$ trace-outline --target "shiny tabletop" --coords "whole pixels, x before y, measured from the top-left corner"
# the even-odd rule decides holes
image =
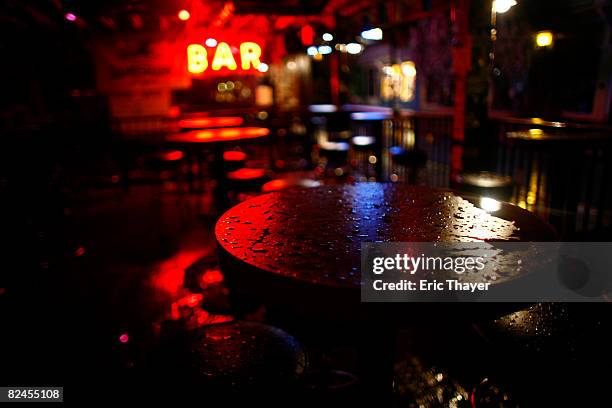
[[[259,276],[274,276],[297,282],[334,288],[356,289],[360,287],[361,242],[479,242],[502,241],[556,241],[554,229],[534,215],[516,206],[487,198],[458,196],[455,192],[420,187],[378,183],[359,183],[351,185],[324,186],[311,189],[297,189],[262,195],[235,206],[220,217],[215,230],[222,258],[232,258],[235,269],[257,271]]]

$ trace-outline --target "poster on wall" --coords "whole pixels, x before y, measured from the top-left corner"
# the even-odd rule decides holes
[[[131,37],[122,37],[121,41],[108,40],[94,44],[97,72],[97,86],[99,91],[107,95],[109,99],[111,115],[116,118],[127,117],[167,115],[171,102],[171,90],[188,88],[191,84],[191,79],[186,68],[186,61],[181,41],[164,40],[156,41],[149,36],[135,35]]]

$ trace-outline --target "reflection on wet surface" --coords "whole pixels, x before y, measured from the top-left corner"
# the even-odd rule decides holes
[[[359,287],[360,249],[362,242],[477,242],[522,240],[545,241],[555,238],[544,224],[527,232],[521,229],[523,224],[537,225],[537,219],[531,219],[528,213],[514,212],[512,218],[504,219],[507,211],[499,210],[493,215],[452,192],[437,191],[419,187],[404,187],[392,184],[361,183],[355,185],[329,186],[306,190],[297,190],[261,196],[237,206],[222,216],[216,227],[216,235],[222,247],[236,258],[262,269],[308,281],[352,287]]]

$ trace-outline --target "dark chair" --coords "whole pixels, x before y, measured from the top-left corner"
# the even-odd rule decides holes
[[[398,146],[394,146],[388,149],[393,163],[401,167],[401,173],[408,173],[405,180],[412,184],[416,184],[418,170],[424,168],[427,162],[427,154],[425,151],[418,149],[408,149]]]

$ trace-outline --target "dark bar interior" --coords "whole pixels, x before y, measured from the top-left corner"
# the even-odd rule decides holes
[[[0,178],[2,250],[0,273],[0,403],[39,402],[85,406],[95,400],[111,407],[127,402],[198,406],[346,406],[435,408],[610,407],[611,358],[612,234],[612,3],[607,0],[231,0],[4,0],[1,6]]]

